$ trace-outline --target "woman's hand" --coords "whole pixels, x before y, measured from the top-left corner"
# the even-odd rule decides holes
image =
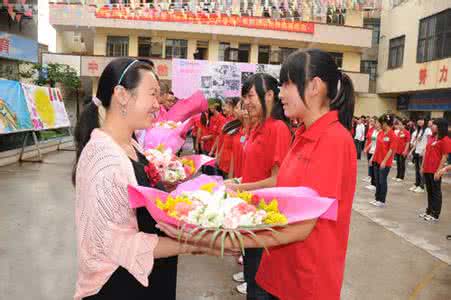
[[[386,162],[382,162],[380,166],[381,170],[382,169],[386,168]]]
[[[445,172],[445,168],[443,168],[438,170],[437,170],[434,175],[434,179],[435,181],[439,181],[444,174]]]
[[[240,184],[238,184],[232,179],[230,180],[228,180],[224,182],[224,184],[228,190],[235,191],[235,192],[239,190],[240,190]]]

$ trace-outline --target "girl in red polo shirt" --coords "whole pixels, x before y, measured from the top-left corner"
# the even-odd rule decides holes
[[[241,99],[237,97],[226,99],[224,107],[225,123],[222,127],[221,132],[217,140],[217,153],[216,158],[218,165],[218,167],[222,174],[225,179],[228,175],[230,170],[230,163],[232,154],[233,142],[233,135],[238,132],[241,126],[241,122],[235,117],[234,110],[236,106]]]
[[[396,181],[400,182],[404,181],[406,166],[406,158],[409,152],[410,140],[410,133],[405,127],[407,123],[405,120],[398,120],[397,123],[398,130],[397,137],[398,138],[397,143],[396,155],[397,169],[397,175],[395,179]]]
[[[444,119],[438,119],[433,121],[432,130],[432,135],[429,139],[423,156],[421,171],[424,175],[427,194],[428,205],[424,217],[425,220],[433,222],[437,222],[439,219],[442,203],[441,179],[438,172],[444,165],[447,159],[448,153],[451,153],[451,140],[447,137],[448,129],[448,122]]]
[[[246,248],[257,247],[261,242],[269,248],[269,254],[264,253],[257,275],[257,284],[272,295],[265,299],[296,300],[340,300],[340,293],[343,279],[351,213],[356,183],[356,149],[350,132],[354,106],[354,91],[351,79],[339,70],[333,58],[328,53],[321,50],[312,49],[304,52],[298,51],[288,57],[281,68],[280,77],[282,85],[281,97],[285,114],[289,119],[300,119],[303,124],[296,133],[295,139],[278,173],[276,185],[281,187],[292,186],[305,186],[314,189],[323,197],[335,198],[338,202],[338,217],[336,221],[314,219],[296,223],[279,229],[277,238],[266,232],[257,233],[258,243],[252,237],[245,237],[244,242]],[[177,236],[178,232],[176,228],[161,223],[159,227],[172,236]],[[232,240],[228,239],[225,244],[228,249],[237,249]],[[202,239],[202,243],[209,244],[210,234]],[[215,247],[220,247],[222,242],[218,241]]]
[[[259,73],[249,77],[243,85],[242,92],[244,109],[248,112],[252,129],[244,144],[244,158],[242,168],[242,177],[241,184],[237,184],[230,182],[226,183],[230,189],[243,191],[275,186],[277,176],[279,168],[289,148],[292,138],[291,133],[286,123],[287,119],[284,115],[282,105],[279,98],[279,89],[277,79],[267,74]],[[247,249],[244,258],[244,277],[247,284],[247,295],[248,299],[259,299],[266,296],[265,291],[260,288],[255,282],[255,278],[261,258],[262,253],[262,249]]]
[[[236,117],[241,123],[239,130],[236,134],[233,135],[232,148],[232,154],[230,162],[229,174],[229,178],[236,178],[238,179],[242,177],[242,168],[244,153],[244,146],[249,130],[249,119],[248,114],[243,108],[243,104],[241,100],[236,106],[235,109],[235,113]]]
[[[377,137],[375,153],[371,161],[374,167],[376,187],[375,200],[369,203],[381,208],[385,207],[387,193],[388,189],[387,178],[393,163],[394,155],[397,149],[397,137],[392,128],[394,120],[393,116],[389,114],[384,114],[378,119],[382,126],[382,129]]]

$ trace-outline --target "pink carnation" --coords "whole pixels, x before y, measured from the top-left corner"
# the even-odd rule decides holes
[[[190,204],[183,202],[178,202],[175,206],[175,210],[178,216],[181,217],[188,216],[189,212],[192,210],[192,206]]]

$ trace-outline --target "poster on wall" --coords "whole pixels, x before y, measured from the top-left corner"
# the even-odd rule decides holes
[[[42,130],[69,127],[70,123],[60,91],[56,88],[42,87],[26,84],[22,84],[23,89],[31,120],[34,130]]]
[[[239,97],[241,94],[241,87],[243,82],[251,75],[255,73],[268,73],[277,78],[279,77],[280,65],[262,65],[242,63],[224,62],[211,62],[199,60],[174,59],[172,65],[172,72],[173,76],[172,83],[173,90],[176,96],[180,98],[187,98],[199,90],[203,92],[207,99],[224,99],[228,97]]]
[[[30,130],[32,129],[32,125],[29,113],[23,91],[19,82],[8,80],[0,80],[0,134],[5,134],[17,132]]]

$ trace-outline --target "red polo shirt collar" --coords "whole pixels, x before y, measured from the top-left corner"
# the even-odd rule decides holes
[[[296,132],[296,138],[302,137],[302,138],[314,141],[318,140],[322,133],[327,129],[329,125],[335,122],[338,122],[338,111],[330,111],[321,117],[317,120],[307,129],[303,124]]]

